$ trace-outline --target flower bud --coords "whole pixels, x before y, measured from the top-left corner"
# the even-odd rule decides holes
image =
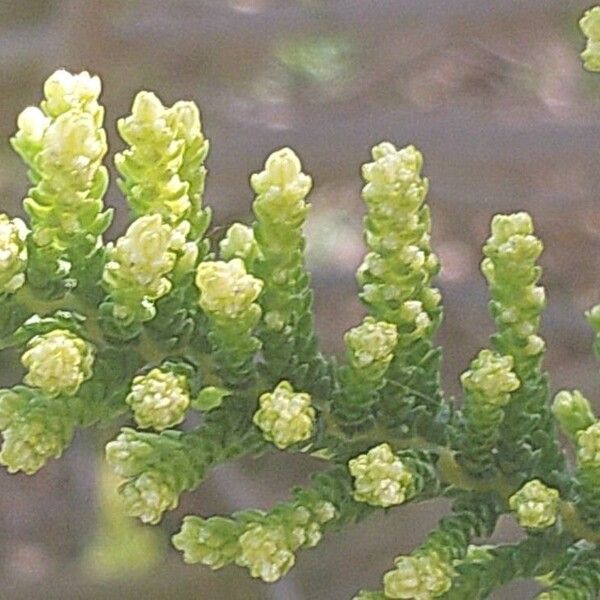
[[[311,404],[311,396],[306,393],[296,393],[289,382],[281,381],[273,392],[262,394],[259,401],[261,406],[254,415],[253,421],[262,431],[265,439],[273,442],[278,448],[282,449],[310,438],[312,434],[315,420],[315,410]]]
[[[224,238],[219,242],[220,253],[221,257],[227,261],[236,258],[242,259],[246,263],[247,260],[252,260],[258,254],[258,248],[252,228],[240,223],[235,223],[229,227]]]
[[[377,196],[388,196],[387,202],[399,200],[406,206],[416,207],[423,201],[427,188],[427,181],[421,178],[421,171],[423,164],[423,158],[420,152],[413,146],[397,149],[391,142],[382,142],[372,148],[371,154],[374,162],[364,164],[362,168],[363,178],[368,182],[363,192],[366,200],[368,201]]]
[[[401,459],[394,455],[390,446],[384,443],[370,449],[366,454],[362,454],[349,461],[349,470],[354,479],[354,499],[375,506],[387,507],[401,504],[408,499],[412,489],[414,478]]]
[[[393,352],[398,340],[397,327],[393,324],[381,321],[377,321],[371,317],[366,317],[361,325],[348,331],[344,337],[352,365],[356,369],[378,368],[376,370],[385,370],[393,357]]]
[[[514,359],[510,356],[501,356],[489,350],[482,350],[471,365],[471,369],[461,375],[461,382],[465,390],[489,404],[496,406],[503,406],[509,401],[510,393],[519,388],[520,382],[512,370]]]
[[[581,55],[584,62],[584,68],[590,71],[600,71],[600,6],[596,6],[585,13],[579,23],[582,31],[588,39],[586,48]]]
[[[164,512],[177,507],[180,493],[175,486],[167,473],[149,470],[143,473],[138,477],[125,483],[119,490],[128,515],[140,518],[143,523],[155,524],[159,522]]]
[[[92,116],[86,113],[77,114],[65,113],[57,118],[45,131],[43,147],[38,158],[40,168],[45,174],[47,178],[54,178],[58,180],[69,178],[68,185],[80,189],[84,186],[90,186],[107,150],[105,132],[97,127]],[[75,210],[78,198],[76,193],[72,193],[70,198],[62,199],[64,203],[73,205]]]
[[[183,375],[179,375],[156,368],[145,375],[141,375],[134,378],[130,392],[126,399],[133,411],[137,423],[142,429],[151,427],[159,431],[173,426],[183,421],[185,414],[190,402],[187,380]]]
[[[596,422],[584,430],[577,432],[577,456],[579,463],[583,466],[600,467],[600,422]]]
[[[440,559],[436,553],[432,552],[421,556],[402,556],[396,559],[396,565],[395,569],[386,573],[384,577],[384,590],[386,598],[397,599],[431,600],[443,594],[450,589],[452,583],[453,571],[452,567]]]
[[[258,297],[263,287],[263,282],[247,273],[243,261],[236,258],[227,262],[219,261],[211,261],[203,262],[198,265],[195,282],[200,292],[199,303],[202,309],[217,316],[221,316],[231,319],[236,319],[246,312]]]
[[[134,477],[144,471],[152,458],[155,451],[153,446],[147,441],[140,437],[137,433],[126,430],[120,433],[115,440],[108,443],[106,447],[106,460],[114,469],[117,475],[125,478]]]
[[[103,279],[116,304],[115,314],[120,318],[126,318],[134,314],[140,307],[153,302],[168,293],[173,286],[167,276],[173,271],[179,254],[186,249],[185,238],[190,225],[185,221],[174,228],[164,222],[160,214],[141,216],[133,222],[125,233],[109,251],[109,261],[104,268]]]
[[[312,181],[311,177],[303,173],[301,163],[297,155],[289,148],[284,148],[271,154],[266,161],[264,171],[251,175],[251,185],[256,194],[260,195],[273,196],[278,195],[293,204],[300,202],[307,196],[312,186]],[[297,215],[290,212],[288,206],[285,211],[283,204],[274,204],[270,206],[272,210],[271,218],[289,221],[290,217],[303,216],[305,208],[299,205],[297,207],[299,211]]]
[[[44,84],[44,93],[46,98],[42,105],[44,112],[49,116],[55,118],[68,111],[74,109],[84,111],[96,116],[99,109],[97,100],[101,92],[101,82],[98,76],[92,76],[86,71],[74,75],[65,70],[61,69],[51,75]]]
[[[578,391],[576,390],[572,392],[566,391],[559,392],[555,397],[552,407],[552,411],[562,430],[565,434],[571,438],[575,438],[579,431],[586,429],[594,423],[595,418],[588,400]]]
[[[237,564],[248,568],[252,577],[259,578],[266,582],[275,582],[288,572],[295,562],[294,552],[290,550],[287,538],[287,532],[283,526],[267,526],[256,523],[249,526],[239,539],[240,553],[236,560]]]
[[[84,381],[91,377],[94,358],[94,351],[90,344],[69,331],[61,329],[57,329],[48,333],[36,336],[29,341],[26,352],[21,357],[22,364],[29,370],[23,381],[27,384],[41,389],[54,396],[61,394],[74,395]]]
[[[188,516],[184,518],[181,530],[172,538],[174,547],[184,553],[184,562],[189,563],[200,563],[213,569],[218,569],[233,562],[240,552],[238,540],[240,533],[240,525],[231,519],[220,517],[213,517],[208,519],[192,516]]]
[[[11,220],[6,214],[0,212],[0,294],[5,293],[13,293],[19,289],[25,282],[25,273],[27,262],[27,258],[26,239],[28,232],[27,228],[23,222],[17,218]]]
[[[7,468],[11,474],[20,471],[30,475],[35,473],[45,465],[49,458],[58,458],[62,453],[68,441],[65,441],[64,428],[60,423],[54,422],[55,428],[49,428],[45,422],[41,422],[35,419],[23,421],[3,432],[4,441],[0,455],[0,460]]]
[[[27,142],[31,144],[40,144],[44,134],[51,122],[51,119],[45,115],[37,106],[29,106],[20,113],[17,119],[18,135],[22,142]]]
[[[549,527],[555,523],[557,517],[560,499],[558,490],[548,487],[539,480],[535,479],[526,483],[524,486],[509,499],[510,508],[515,511],[518,522],[523,527],[531,529],[543,529]]]

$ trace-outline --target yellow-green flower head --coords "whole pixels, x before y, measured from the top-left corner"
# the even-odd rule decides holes
[[[591,71],[600,71],[600,6],[597,6],[587,11],[579,22],[582,31],[588,39],[586,48],[581,55],[584,62],[584,67]]]
[[[528,482],[517,492],[509,499],[510,508],[515,511],[517,520],[522,527],[533,529],[543,529],[551,526],[556,522],[559,506],[559,500],[560,498],[558,490],[549,487],[537,479]]]
[[[154,524],[159,522],[164,512],[176,508],[178,504],[179,496],[175,485],[170,482],[168,475],[149,470],[143,473],[135,479],[127,482],[119,489],[128,515],[138,517],[143,523]]]
[[[28,232],[27,228],[23,221],[17,218],[11,219],[4,213],[0,213],[0,294],[5,293],[13,293],[19,289],[25,282],[25,271],[27,263],[27,251],[25,243]]]
[[[170,121],[170,112],[153,92],[141,91],[136,96],[133,103],[131,115],[118,121],[118,128],[124,140],[143,154],[144,162],[154,157],[156,161],[163,161],[173,162],[173,176],[181,164],[181,158],[184,142],[176,139]],[[189,205],[189,200],[186,195],[185,204],[184,211]],[[183,182],[179,181],[176,185],[174,181],[171,186],[176,187]],[[167,155],[161,155],[164,151]]]
[[[454,573],[452,567],[441,559],[436,553],[429,553],[422,556],[402,556],[396,559],[396,565],[395,569],[386,573],[384,577],[384,590],[386,598],[396,599],[425,600],[431,600],[440,596],[450,589]]]
[[[295,562],[294,553],[289,549],[288,534],[283,526],[270,526],[254,523],[249,526],[239,539],[239,543],[241,550],[240,554],[236,559],[237,564],[248,568],[252,577],[259,578],[266,582],[275,582],[288,572]]]
[[[587,428],[594,423],[595,418],[589,402],[578,390],[572,392],[566,391],[561,391],[555,396],[552,407],[552,412],[559,423],[562,429],[569,437],[574,438],[578,432]]]
[[[159,214],[141,216],[133,222],[125,233],[109,251],[110,260],[105,267],[104,280],[111,289],[127,288],[132,286],[140,289],[145,297],[154,300],[164,296],[171,288],[171,284],[167,276],[174,268],[178,252],[184,248],[189,225],[186,221],[174,228],[164,222]]]
[[[540,255],[543,249],[542,243],[534,234],[533,223],[530,214],[523,212],[506,215],[494,215],[491,226],[491,235],[484,248],[485,255],[489,257],[501,256],[504,260],[513,264],[526,264],[533,263]]]
[[[234,520],[218,516],[207,519],[195,516],[186,516],[184,520],[181,529],[172,539],[174,547],[184,553],[184,562],[189,563],[201,563],[213,569],[218,569],[232,562],[239,553],[238,538],[240,534],[239,526]]]
[[[118,121],[118,131],[129,147],[115,156],[115,164],[122,178],[119,183],[136,215],[160,213],[167,222],[175,224],[187,219],[193,225],[206,216],[200,205],[206,170],[203,165],[208,149],[208,142],[202,134],[200,116],[197,106],[193,102],[181,101],[169,108],[164,106],[160,99],[152,92],[142,91],[137,94],[133,103],[131,115]]]
[[[90,185],[107,149],[105,132],[96,125],[92,116],[87,113],[66,113],[61,115],[44,131],[43,146],[38,159],[40,169],[49,176],[61,179],[69,186],[76,186]],[[62,201],[71,202],[75,207],[78,199],[77,193],[72,197]]]
[[[487,403],[499,406],[505,405],[510,397],[510,393],[519,388],[520,382],[512,370],[514,362],[512,356],[503,356],[488,350],[482,350],[471,365],[471,369],[461,375],[461,382],[465,391],[481,398]]]
[[[91,114],[98,125],[102,117],[102,110],[97,101],[101,91],[101,82],[99,77],[90,75],[87,71],[74,75],[65,70],[60,69],[50,76],[44,84],[44,91],[45,99],[42,103],[42,108],[46,115],[55,118],[66,112],[74,109]]]
[[[43,467],[50,458],[58,458],[62,453],[70,435],[66,428],[56,419],[44,420],[29,416],[26,420],[21,420],[14,426],[10,427],[2,432],[4,440],[0,454],[0,462],[5,465],[10,473],[22,472],[29,475],[33,474]]]
[[[378,207],[372,206],[384,216],[393,217],[394,202],[398,201],[409,210],[418,208],[424,200],[428,187],[427,180],[421,177],[421,172],[423,161],[421,153],[413,146],[408,146],[399,150],[390,142],[383,142],[372,148],[373,162],[363,165],[362,170],[363,178],[368,182],[363,191],[363,196],[367,202],[381,197],[387,199]],[[417,217],[412,215],[413,221],[415,226]]]
[[[271,154],[266,161],[264,171],[251,175],[251,185],[256,194],[286,195],[290,200],[298,201],[306,197],[312,186],[312,178],[302,172],[302,166],[298,157],[291,148],[283,148]]]
[[[28,344],[26,352],[22,355],[21,360],[28,372],[24,379],[25,383],[33,387],[39,388],[51,395],[57,395],[61,394],[74,395],[84,381],[91,377],[94,358],[94,351],[91,345],[66,329],[57,329],[47,333],[33,337]]]
[[[278,448],[282,449],[310,438],[313,432],[316,413],[311,403],[311,398],[309,394],[295,392],[289,382],[282,380],[272,392],[262,394],[259,401],[260,407],[254,415],[253,421],[261,430],[265,439],[274,443]]]
[[[132,383],[131,391],[125,400],[133,410],[136,423],[142,428],[153,428],[159,431],[173,426],[182,422],[190,402],[188,383],[185,376],[162,370],[154,367],[149,373],[135,377]]]
[[[210,313],[231,319],[235,319],[247,311],[258,297],[263,287],[263,282],[247,273],[243,260],[236,258],[227,262],[221,261],[208,261],[200,263],[197,268],[195,283],[200,292],[199,303],[202,309]]]
[[[354,499],[360,502],[364,502],[374,506],[387,507],[401,504],[408,499],[413,482],[414,476],[399,457],[395,456],[389,444],[384,443],[370,449],[366,454],[362,454],[349,461],[349,470],[354,479]]]
[[[252,228],[240,223],[234,223],[227,231],[225,237],[219,242],[220,254],[224,260],[230,260],[236,258],[242,259],[244,261],[254,258],[258,252],[258,246],[256,242]]]
[[[600,422],[597,422],[577,434],[577,457],[581,465],[586,466],[600,466]]]
[[[383,321],[377,321],[371,317],[366,317],[361,325],[347,332],[344,338],[353,366],[358,369],[370,367],[376,363],[386,367],[392,359],[394,350],[398,341],[397,326]]]

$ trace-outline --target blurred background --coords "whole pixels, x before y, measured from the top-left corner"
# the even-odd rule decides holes
[[[25,170],[7,144],[20,109],[40,101],[42,81],[57,68],[98,73],[103,79],[108,132],[113,152],[121,147],[114,121],[128,112],[133,95],[140,89],[154,90],[168,104],[180,99],[194,99],[201,107],[205,131],[211,142],[206,200],[214,209],[216,226],[249,219],[251,198],[247,176],[260,168],[268,152],[285,145],[292,145],[315,180],[309,229],[309,261],[315,283],[317,319],[324,349],[339,352],[342,333],[362,317],[353,275],[363,253],[359,169],[372,145],[386,138],[399,145],[414,143],[424,152],[434,223],[433,239],[443,265],[439,284],[444,294],[445,320],[439,339],[445,348],[444,379],[448,393],[458,393],[458,376],[491,333],[485,285],[479,272],[480,252],[493,213],[523,209],[532,213],[546,248],[542,260],[549,305],[543,325],[553,388],[576,387],[598,400],[598,372],[583,311],[600,299],[597,271],[600,242],[600,168],[600,78],[582,72],[578,56],[583,43],[576,21],[589,2],[576,0],[204,0],[87,1],[83,0],[5,0],[0,3],[0,210],[18,215],[27,186]],[[248,506],[265,508],[285,498],[290,485],[303,483],[318,464],[306,457],[276,455],[255,461],[244,460],[219,468],[157,528],[143,528],[122,516],[111,490],[115,485],[99,465],[103,445],[117,429],[79,434],[70,450],[34,477],[0,474],[0,596],[7,599],[192,598],[207,600],[347,600],[361,587],[376,587],[395,554],[409,551],[447,508],[443,502],[393,510],[324,540],[316,549],[300,553],[296,567],[283,582],[267,587],[251,580],[243,570],[232,568],[214,574],[200,566],[185,567],[167,540],[185,514],[227,513]],[[113,182],[107,200],[119,210],[109,236],[121,234],[128,220],[124,205]],[[525,583],[497,593],[496,598],[527,598],[535,587]],[[496,534],[496,540],[515,539],[518,533],[507,519]]]

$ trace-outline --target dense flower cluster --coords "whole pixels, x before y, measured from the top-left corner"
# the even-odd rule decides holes
[[[364,502],[376,506],[386,507],[401,504],[406,500],[413,482],[413,476],[401,459],[395,457],[389,445],[382,444],[349,461],[349,470],[354,479],[354,497],[357,501]]]
[[[24,378],[24,382],[30,386],[39,388],[51,395],[65,394],[72,395],[76,393],[83,382],[91,377],[94,354],[91,345],[67,330],[56,329],[44,334],[35,336],[28,342],[27,347],[21,358],[22,363],[28,371]]]
[[[518,523],[525,528],[538,529],[543,529],[552,525],[556,522],[560,496],[558,490],[546,486],[540,481],[536,479],[528,482],[516,493],[509,500],[510,508],[516,512]]]
[[[155,368],[147,374],[134,377],[132,384],[131,391],[126,400],[133,412],[136,421],[140,428],[153,428],[159,431],[176,425],[183,421],[190,402],[187,382],[184,376]]]
[[[272,393],[264,393],[259,400],[259,410],[254,414],[253,421],[263,433],[265,439],[274,443],[278,448],[283,449],[310,438],[313,431],[316,413],[311,403],[311,396],[306,393],[295,393],[289,382],[283,381],[276,387]]]
[[[291,498],[266,510],[248,509],[229,515],[186,516],[172,542],[186,561],[218,569],[234,563],[266,582],[275,582],[293,568],[299,551],[316,546],[327,532],[364,519],[378,510],[437,497],[451,499],[451,510],[410,554],[398,556],[375,590],[358,591],[356,600],[472,600],[488,598],[497,588],[517,578],[536,578],[547,586],[537,600],[595,599],[600,591],[600,422],[581,392],[561,390],[550,405],[549,378],[542,365],[546,347],[538,329],[546,300],[538,260],[543,249],[526,212],[495,216],[483,252],[482,272],[489,285],[494,334],[461,377],[463,396],[458,402],[444,397],[440,379],[441,354],[433,339],[442,319],[441,294],[433,281],[441,267],[431,244],[431,220],[421,154],[414,146],[398,148],[388,141],[377,144],[363,168],[366,254],[356,276],[367,315],[344,335],[345,355],[332,358],[321,353],[315,330],[303,232],[312,180],[291,148],[277,149],[251,178],[253,224],[234,223],[217,245],[206,234],[212,212],[202,204],[208,148],[196,104],[185,101],[166,107],[153,92],[140,92],[117,128],[127,147],[115,157],[121,189],[135,220],[114,244],[102,241],[113,214],[102,204],[108,181],[100,79],[85,72],[75,75],[59,70],[46,81],[42,102],[21,112],[12,144],[29,169],[31,187],[24,202],[28,223],[0,213],[0,348],[17,350],[26,371],[22,383],[0,391],[1,462],[12,472],[34,473],[68,447],[76,430],[127,415],[137,428],[125,427],[106,447],[106,460],[121,480],[119,492],[128,514],[153,525],[178,505],[182,494],[198,487],[209,469],[233,458],[275,451],[308,452],[325,463],[306,486],[294,488]],[[600,8],[594,8],[580,22],[589,44],[583,55],[587,69],[600,70]],[[523,530],[519,542],[476,546],[473,540],[490,538],[501,515],[512,515]],[[587,312],[600,355],[600,308]],[[573,446],[572,454],[559,442],[558,427]]]

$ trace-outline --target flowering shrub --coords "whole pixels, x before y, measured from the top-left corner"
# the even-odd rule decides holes
[[[516,578],[541,577],[548,587],[537,600],[596,599],[600,589],[600,424],[580,391],[561,391],[550,405],[540,318],[546,302],[538,259],[543,249],[527,213],[495,216],[483,252],[482,272],[488,283],[496,332],[461,377],[465,400],[460,407],[443,396],[439,373],[441,353],[434,340],[442,318],[441,294],[433,282],[441,266],[431,246],[427,183],[419,150],[383,142],[372,148],[372,160],[363,166],[366,256],[358,271],[359,294],[369,314],[345,335],[346,356],[337,361],[321,354],[313,326],[311,281],[305,266],[303,230],[312,183],[293,150],[275,151],[250,182],[255,193],[253,226],[234,223],[216,249],[206,236],[211,211],[202,204],[209,144],[202,131],[198,108],[190,101],[165,107],[155,94],[141,91],[133,101],[132,114],[117,123],[126,148],[114,157],[120,184],[134,221],[114,244],[102,241],[113,214],[102,205],[109,174],[103,163],[107,150],[98,77],[57,71],[44,83],[44,101],[21,112],[12,145],[28,166],[31,187],[24,202],[28,223],[0,213],[0,348],[20,348],[26,373],[22,384],[0,391],[0,427],[4,437],[0,460],[12,472],[33,473],[67,448],[76,429],[117,418],[129,410],[138,428],[125,428],[106,448],[107,461],[121,478],[120,494],[129,514],[152,524],[177,505],[182,494],[198,487],[209,468],[236,457],[280,450],[311,453],[329,464],[307,487],[294,489],[291,499],[265,511],[249,509],[227,516],[187,516],[172,542],[186,561],[217,569],[235,563],[266,582],[276,581],[293,567],[299,549],[313,547],[330,531],[365,518],[376,510],[442,496],[452,498],[452,510],[409,556],[399,556],[382,578],[380,591],[358,591],[357,599],[469,600],[488,597],[495,588]],[[600,71],[600,6],[586,13],[580,24],[589,41],[583,56],[587,68]],[[479,546],[474,540],[490,536],[502,514],[512,514],[523,530],[521,542]],[[587,313],[600,350],[600,305]],[[558,439],[557,425],[575,449],[574,465]],[[192,410],[200,424],[192,428],[185,420]]]

